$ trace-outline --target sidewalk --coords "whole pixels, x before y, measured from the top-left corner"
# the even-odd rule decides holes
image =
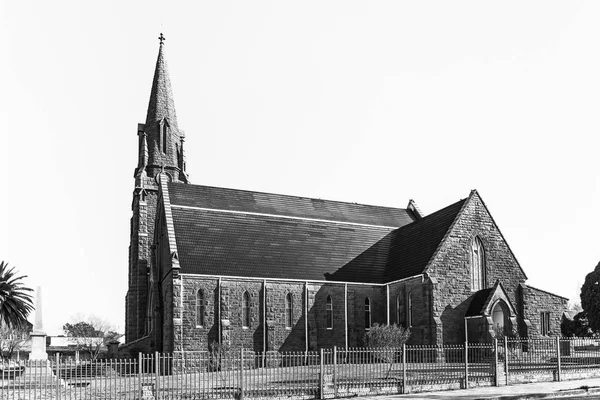
[[[546,382],[495,387],[482,387],[469,389],[429,392],[400,395],[376,396],[361,397],[360,400],[391,400],[396,399],[400,400],[413,399],[495,399],[502,400],[525,399],[539,399],[558,398],[572,396],[589,396],[590,399],[595,398],[600,398],[600,378],[591,378],[589,379],[576,380],[557,382]]]

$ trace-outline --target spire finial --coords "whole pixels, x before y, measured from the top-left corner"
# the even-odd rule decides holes
[[[163,35],[163,33],[160,33],[160,35],[158,39],[159,39],[161,47],[163,44],[164,40],[166,40],[166,39]]]

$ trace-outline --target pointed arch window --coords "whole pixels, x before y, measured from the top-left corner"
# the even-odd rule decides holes
[[[250,300],[249,295],[247,291],[246,290],[243,294],[242,299],[242,326],[245,328],[249,328],[250,324]]]
[[[471,291],[478,291],[486,287],[486,279],[485,272],[486,268],[485,263],[485,251],[482,242],[479,237],[475,237],[472,242],[471,249]]]
[[[169,124],[167,118],[163,118],[158,122],[159,138],[159,149],[164,153],[168,152],[167,151],[167,140]]]
[[[371,328],[371,304],[370,299],[371,298],[367,297],[365,298],[364,307],[365,328],[366,330],[367,328],[367,330]]]
[[[409,328],[413,326],[413,321],[412,317],[413,311],[413,293],[409,293],[407,296],[406,309],[406,324],[407,328]]]
[[[399,326],[401,323],[401,297],[402,296],[398,295],[396,297],[396,322]]]
[[[202,289],[197,290],[196,299],[196,325],[199,326],[204,326],[205,324],[205,300],[204,293]]]
[[[293,301],[292,294],[288,293],[285,298],[285,324],[286,328],[292,328],[293,320]]]
[[[332,297],[328,294],[326,301],[326,319],[327,319],[326,323],[327,329],[333,329],[333,312]]]

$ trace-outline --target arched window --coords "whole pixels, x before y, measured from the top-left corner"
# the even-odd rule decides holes
[[[164,153],[168,152],[167,151],[167,140],[169,124],[167,119],[163,118],[158,122],[159,134],[159,139],[158,141],[159,145],[159,149]]]
[[[481,240],[477,237],[475,237],[472,243],[471,250],[471,291],[478,291],[486,287],[485,278],[485,252]]]
[[[413,298],[413,294],[409,293],[407,297],[406,308],[406,324],[407,328],[408,328],[412,327],[413,319],[412,321],[413,301],[412,303]]]
[[[242,326],[247,329],[250,325],[250,300],[249,295],[247,291],[246,290],[243,294],[242,303]]]
[[[292,309],[293,301],[292,295],[293,294],[289,293],[285,296],[285,320],[286,328],[292,328],[293,320],[293,307]]]
[[[399,326],[401,323],[401,296],[399,295],[397,295],[396,300],[396,322]]]
[[[196,325],[199,326],[204,326],[205,324],[205,304],[204,293],[202,289],[197,290],[196,301]]]
[[[326,323],[327,329],[333,329],[333,312],[332,299],[330,295],[327,296],[326,305],[326,315],[327,321]]]
[[[365,297],[364,307],[365,327],[365,329],[370,329],[371,327],[371,306],[369,297]]]

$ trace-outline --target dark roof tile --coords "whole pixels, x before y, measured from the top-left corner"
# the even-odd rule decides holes
[[[169,193],[171,204],[192,207],[284,216],[345,222],[392,227],[401,227],[414,221],[406,209],[376,206],[284,195],[214,187],[176,183],[169,183]]]
[[[465,200],[461,200],[455,203],[412,223],[394,231],[390,252],[390,258],[385,276],[386,281],[389,282],[421,274],[424,270],[464,204]]]

